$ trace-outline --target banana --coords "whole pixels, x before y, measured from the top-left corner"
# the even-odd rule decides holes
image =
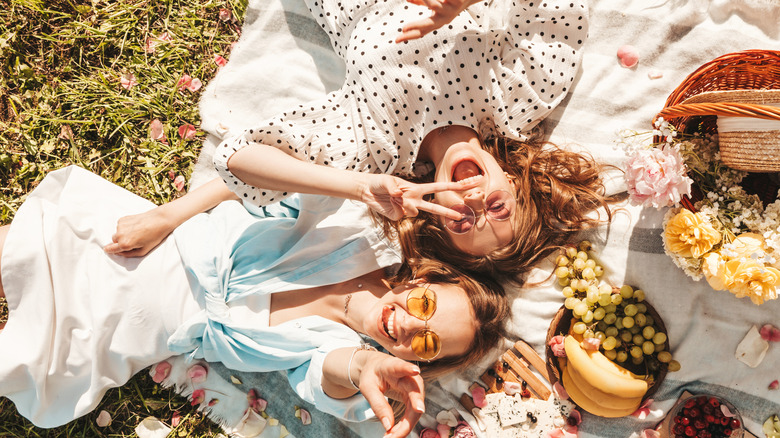
[[[643,397],[649,386],[645,380],[634,378],[629,371],[613,363],[598,351],[589,352],[582,348],[579,341],[571,335],[567,335],[564,340],[564,345],[569,367],[576,369],[581,378],[592,386],[608,394],[624,398]],[[625,373],[616,372],[616,367],[625,370]],[[604,360],[600,360],[598,356],[602,356]],[[610,362],[611,366],[603,361]]]
[[[573,382],[583,394],[589,398],[595,403],[603,408],[624,410],[633,408],[632,413],[638,408],[642,400],[642,396],[634,397],[621,397],[614,394],[609,394],[594,386],[589,384],[579,373],[577,369],[569,366],[567,370]]]
[[[621,417],[632,414],[638,408],[641,401],[641,397],[637,399],[636,403],[621,409],[614,409],[605,407],[600,405],[585,394],[582,391],[575,381],[571,376],[569,372],[569,367],[563,367],[561,371],[562,383],[568,394],[571,400],[584,410],[594,415],[610,418],[614,418]]]

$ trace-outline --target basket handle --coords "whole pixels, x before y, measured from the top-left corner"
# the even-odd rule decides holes
[[[653,124],[660,116],[667,120],[679,117],[700,116],[705,116],[709,115],[722,116],[747,117],[774,120],[780,120],[780,108],[774,106],[750,104],[731,102],[719,102],[715,103],[707,103],[685,104],[676,105],[665,108],[652,119]]]

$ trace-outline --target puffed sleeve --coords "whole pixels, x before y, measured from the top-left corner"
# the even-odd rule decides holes
[[[343,97],[333,93],[317,103],[302,105],[225,140],[214,151],[214,164],[218,173],[232,191],[247,204],[263,206],[278,202],[288,196],[288,192],[269,190],[249,185],[237,178],[229,169],[228,161],[234,153],[249,145],[265,145],[274,147],[302,161],[344,169],[354,170],[359,161],[358,157],[360,150],[357,145],[362,139],[362,133],[351,127],[350,102],[344,101]],[[264,163],[256,163],[260,166]]]
[[[500,135],[524,139],[522,132],[528,131],[551,113],[561,102],[569,91],[579,70],[583,46],[588,32],[588,12],[586,4],[581,1],[542,0],[538,1],[514,0],[494,1],[481,9],[477,8],[477,13],[486,14],[479,20],[488,25],[487,56],[494,66],[493,75],[490,79],[493,99],[492,103],[495,126]]]

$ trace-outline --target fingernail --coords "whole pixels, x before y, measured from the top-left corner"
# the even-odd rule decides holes
[[[419,368],[420,367],[414,366],[413,367],[413,372],[420,374],[419,373],[421,372]]]
[[[383,420],[382,418],[382,423],[386,431],[389,430],[392,426],[392,425],[389,419],[385,418]]]
[[[415,407],[418,412],[423,413],[425,412],[425,406],[423,402],[420,402],[416,403]]]

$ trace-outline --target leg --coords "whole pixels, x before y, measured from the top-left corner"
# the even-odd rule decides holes
[[[0,258],[1,258],[5,240],[9,229],[11,225],[0,226]],[[4,291],[2,285],[2,278],[0,275],[0,298],[5,298]],[[4,328],[6,322],[0,322],[0,331]]]

